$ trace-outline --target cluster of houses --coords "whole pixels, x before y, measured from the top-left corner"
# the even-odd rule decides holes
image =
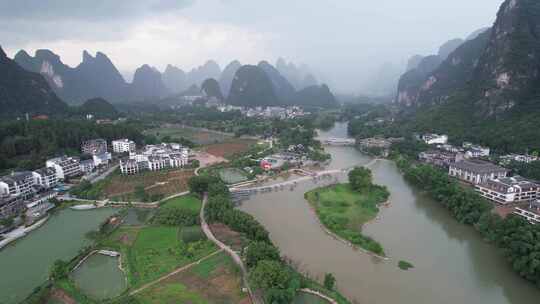
[[[290,119],[307,115],[311,113],[303,111],[303,108],[297,106],[281,107],[262,107],[248,108],[229,105],[218,105],[217,108],[220,112],[224,112],[239,111],[244,115],[248,117],[273,118],[286,119]]]
[[[61,183],[67,180],[78,177],[92,172],[98,167],[102,167],[108,165],[112,158],[111,153],[108,152],[108,147],[107,142],[103,139],[94,139],[83,142],[81,146],[81,152],[91,158],[83,160],[77,157],[60,156],[46,160],[45,167],[32,171],[13,172],[9,175],[0,177],[0,219],[9,218],[20,214],[26,210],[27,217],[39,218],[54,206],[47,201],[56,196],[63,188]],[[118,153],[129,152],[135,149],[135,142],[125,139],[112,141],[113,152]]]
[[[446,135],[429,134],[421,137],[424,142],[436,148],[419,154],[419,160],[448,170],[449,175],[463,182],[473,186],[476,192],[483,197],[499,205],[506,205],[515,206],[514,213],[525,218],[532,223],[540,223],[540,185],[537,181],[528,180],[518,176],[508,177],[509,170],[497,164],[485,160],[490,154],[489,148],[469,143],[463,143],[462,147],[453,146],[448,144],[448,139]],[[535,158],[520,155],[505,156],[512,161],[518,161],[529,162]]]
[[[157,145],[148,145],[139,151],[134,150],[136,149],[129,150],[129,157],[120,160],[120,169],[122,174],[127,175],[134,175],[146,170],[153,171],[158,171],[171,168],[180,168],[189,164],[189,159],[190,149],[179,144],[175,143],[164,143]]]

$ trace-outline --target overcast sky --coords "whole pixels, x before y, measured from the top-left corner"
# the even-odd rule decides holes
[[[223,66],[236,58],[243,63],[255,63],[263,59],[274,63],[279,56],[296,63],[305,63],[324,77],[339,91],[356,91],[384,62],[402,66],[412,54],[434,54],[442,43],[452,38],[465,37],[476,29],[492,25],[501,0],[311,0],[94,0],[90,1],[56,0],[0,0],[0,44],[11,57],[21,48],[32,54],[36,49],[48,48],[60,55],[65,63],[75,67],[82,59],[82,50],[105,52],[126,76],[140,65],[147,63],[161,70],[170,63],[187,70],[213,59]]]

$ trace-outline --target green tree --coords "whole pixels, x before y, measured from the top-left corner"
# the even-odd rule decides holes
[[[56,260],[53,264],[50,271],[50,278],[54,281],[58,281],[63,279],[67,277],[69,272],[69,264],[66,262],[62,260]]]
[[[325,288],[329,290],[333,290],[335,286],[335,282],[336,280],[332,273],[326,273],[324,279],[324,284]]]
[[[250,275],[250,279],[253,283],[255,287],[265,290],[272,289],[287,289],[289,285],[289,281],[291,280],[291,274],[289,270],[281,262],[275,261],[264,260],[259,262],[255,268],[251,271]]]
[[[274,246],[265,242],[259,242],[253,242],[248,246],[245,257],[246,257],[246,263],[249,268],[255,267],[259,261],[266,260],[278,261],[280,258],[279,250]]]
[[[362,167],[357,167],[349,172],[348,177],[351,188],[356,191],[367,191],[372,185],[372,174],[370,170],[366,168]]]

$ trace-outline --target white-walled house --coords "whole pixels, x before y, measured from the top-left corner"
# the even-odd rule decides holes
[[[50,167],[46,167],[34,171],[32,172],[34,180],[34,185],[38,185],[46,189],[50,189],[55,187],[58,183],[58,179],[55,168]]]
[[[189,149],[180,145],[181,144],[170,143],[172,144],[150,145],[146,146],[143,150],[137,153],[130,153],[129,159],[122,159],[120,162],[120,167],[121,173],[127,175],[136,174],[144,170],[157,171],[169,168],[180,168],[186,166],[189,162]]]
[[[431,134],[426,134],[422,136],[422,140],[427,144],[429,145],[440,144],[447,144],[448,140],[448,136],[447,135]]]
[[[136,150],[136,145],[134,141],[127,139],[118,139],[120,140],[116,140],[112,141],[113,151],[115,153],[135,152]]]
[[[80,162],[79,158],[63,156],[61,157],[54,158],[46,161],[46,167],[54,168],[58,179],[63,180],[67,178],[78,176],[82,174],[80,167]]]
[[[479,184],[484,183],[491,179],[503,178],[507,176],[508,170],[504,168],[486,161],[476,160],[463,160],[458,162],[451,164],[449,168],[449,175],[463,181],[473,184]]]
[[[491,179],[484,183],[479,184],[475,186],[475,190],[482,196],[487,199],[500,204],[506,204],[518,202],[528,202],[535,201],[538,197],[538,193],[540,190],[540,185],[521,177],[504,177],[506,178]]]

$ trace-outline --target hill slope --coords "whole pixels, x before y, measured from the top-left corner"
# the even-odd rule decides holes
[[[31,115],[42,114],[51,115],[65,113],[68,107],[62,100],[60,100],[42,76],[36,73],[28,72],[12,60],[10,60],[0,46],[0,117],[4,117],[21,116],[27,113]]]

